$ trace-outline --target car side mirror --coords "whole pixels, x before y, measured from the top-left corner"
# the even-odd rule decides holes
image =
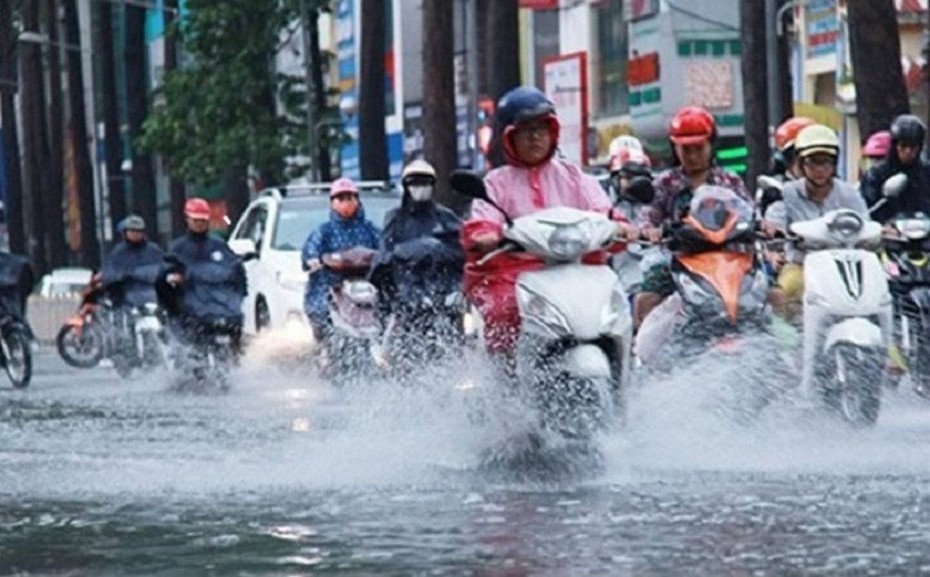
[[[228,245],[231,251],[236,254],[242,256],[253,254],[257,257],[257,250],[255,242],[249,238],[235,238],[228,241]]]

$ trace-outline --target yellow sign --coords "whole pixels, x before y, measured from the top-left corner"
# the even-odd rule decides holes
[[[842,129],[842,117],[840,113],[833,108],[828,107],[805,102],[794,102],[794,115],[810,117],[819,123],[825,125],[838,132]]]

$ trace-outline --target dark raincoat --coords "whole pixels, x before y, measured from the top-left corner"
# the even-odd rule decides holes
[[[914,212],[923,212],[930,215],[930,163],[920,157],[909,166],[904,166],[898,159],[896,149],[892,146],[884,160],[867,171],[860,184],[860,190],[867,204],[870,208],[883,198],[882,186],[888,178],[900,172],[908,176],[907,188],[896,197],[889,198],[887,202],[872,213],[872,219],[883,224],[899,213]]]
[[[101,272],[103,285],[117,306],[130,306],[134,307],[157,301],[155,284],[164,265],[164,252],[154,242],[145,241],[138,243],[120,242],[112,251],[104,263]]]
[[[31,264],[26,257],[6,252],[0,252],[0,315],[9,315],[18,320],[25,322],[27,299],[34,283],[34,275]]]

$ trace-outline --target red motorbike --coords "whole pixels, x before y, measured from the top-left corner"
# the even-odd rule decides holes
[[[66,320],[57,334],[56,343],[59,354],[66,363],[77,368],[89,368],[97,366],[105,356],[107,336],[104,316],[109,308],[106,302],[100,274],[96,273],[91,279],[90,283],[83,289],[79,306],[77,312]]]

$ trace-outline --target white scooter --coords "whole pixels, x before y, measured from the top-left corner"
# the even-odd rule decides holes
[[[887,351],[890,341],[892,314],[892,300],[884,270],[875,251],[881,246],[882,226],[848,209],[837,209],[815,219],[791,224],[788,231],[807,253],[804,259],[803,348],[802,390],[809,393],[816,390],[828,408],[836,410],[853,425],[872,425],[878,418]]]
[[[478,266],[504,253],[521,250],[544,259],[547,265],[539,270],[522,273],[518,278],[516,290],[521,322],[516,359],[516,376],[539,410],[542,426],[567,438],[585,439],[608,424],[628,384],[632,329],[632,321],[626,291],[611,266],[581,264],[582,255],[606,247],[616,236],[617,224],[602,214],[565,207],[547,209],[510,221],[504,232],[505,245],[483,257]],[[472,198],[495,204],[488,197],[481,179],[468,172],[456,172],[450,180],[454,189]]]

